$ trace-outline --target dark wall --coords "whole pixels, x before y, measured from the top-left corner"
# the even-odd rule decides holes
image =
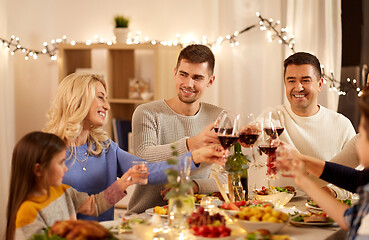
[[[342,66],[359,66],[361,63],[362,35],[363,21],[362,0],[354,0],[356,1],[348,0],[341,0],[342,10]]]
[[[348,85],[346,81],[347,78],[356,79],[359,83],[363,84],[364,79],[361,73],[364,65],[365,64],[369,65],[367,61],[369,57],[368,49],[369,51],[369,32],[368,15],[369,0],[341,0],[342,10],[342,60],[341,83],[341,90],[347,91],[347,95],[343,95],[339,97],[338,111],[350,119],[357,132],[360,120],[360,112],[357,103],[357,98],[358,98],[356,90]]]

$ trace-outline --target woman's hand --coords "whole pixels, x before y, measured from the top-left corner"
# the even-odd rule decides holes
[[[215,144],[203,147],[202,147],[193,151],[192,154],[192,158],[194,163],[197,164],[203,162],[213,163],[221,165],[225,165],[226,160],[224,157],[226,153],[226,152],[220,144]]]
[[[300,155],[301,155],[298,150],[294,147],[281,141],[280,141],[279,145],[276,151],[276,162],[277,168],[282,174],[282,176],[289,177],[293,177],[291,175],[293,171],[293,164],[292,164],[294,160],[299,159]]]

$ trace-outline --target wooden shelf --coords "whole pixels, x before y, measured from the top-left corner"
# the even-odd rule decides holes
[[[129,99],[129,80],[135,78],[140,79],[143,75],[150,80],[151,91],[153,92],[153,100],[165,99],[175,96],[175,90],[174,69],[178,55],[181,49],[181,46],[165,46],[158,44],[153,46],[151,43],[137,44],[116,44],[110,45],[97,43],[92,45],[80,44],[71,45],[69,44],[62,44],[58,45],[58,54],[59,82],[68,75],[74,72],[78,69],[90,69],[97,65],[104,67],[104,77],[107,83],[108,89],[108,98],[111,105],[107,128],[108,133],[112,135],[111,119],[116,118],[120,119],[131,120],[133,111],[140,104],[150,102],[151,100]],[[93,54],[101,51],[105,54],[100,55]],[[93,62],[98,60],[99,64]]]

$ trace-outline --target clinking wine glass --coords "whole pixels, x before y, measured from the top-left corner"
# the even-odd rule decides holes
[[[224,120],[223,119],[228,115],[228,112],[224,110],[222,110],[220,114],[218,116],[214,123],[214,130],[217,134],[218,133],[219,127],[220,122]]]
[[[267,173],[268,179],[276,179],[278,178],[277,173],[277,169],[275,164],[276,158],[275,152],[279,144],[279,141],[277,129],[275,126],[271,117],[272,112],[269,112],[264,119],[263,124],[263,132],[261,135],[261,139],[260,139],[258,147],[260,151],[268,156],[266,165],[267,167]]]
[[[243,125],[240,130],[239,136],[239,140],[242,146],[251,149],[252,159],[253,163],[252,161],[251,167],[255,167],[255,168],[264,166],[264,164],[258,163],[257,163],[254,152],[254,148],[253,147],[255,143],[258,139],[262,132],[262,123],[255,120],[254,116],[253,114],[249,114],[242,118]]]
[[[278,110],[276,115],[276,118],[273,120],[272,120],[274,123],[274,125],[276,129],[278,136],[279,137],[283,132],[285,128],[284,123],[284,118],[282,112]]]
[[[219,123],[218,137],[219,141],[224,149],[226,150],[233,146],[237,141],[239,137],[239,133],[238,133],[240,122],[240,115],[235,115],[230,113],[226,113],[222,118]]]

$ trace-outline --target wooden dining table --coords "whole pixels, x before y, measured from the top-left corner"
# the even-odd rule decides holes
[[[346,231],[342,230],[335,222],[333,225],[329,226],[322,227],[318,226],[299,227],[292,225],[290,223],[284,227],[278,234],[287,235],[293,240],[317,240],[332,239],[336,240],[345,239]],[[300,197],[294,198],[288,203],[281,209],[283,212],[283,208],[284,208],[290,212],[293,211],[289,209],[296,209],[305,212],[307,211],[305,206],[307,199],[305,195]],[[132,233],[126,233],[117,235],[118,239],[127,239],[136,240],[140,239]],[[137,216],[148,219],[152,216],[147,213],[142,213]],[[244,236],[240,236],[232,239],[239,240],[244,239]],[[186,239],[194,239],[192,238],[183,238]],[[164,221],[168,221],[165,218]]]

